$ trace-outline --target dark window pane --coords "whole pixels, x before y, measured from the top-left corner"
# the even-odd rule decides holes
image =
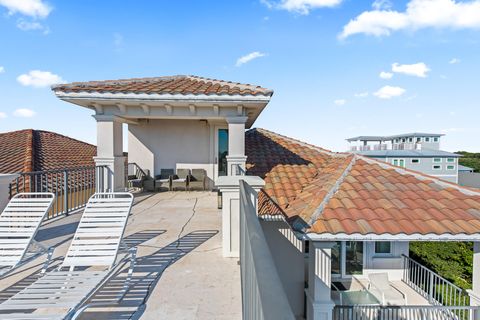
[[[218,175],[221,176],[226,176],[227,174],[227,158],[226,158],[228,154],[228,129],[219,129],[218,132]]]
[[[391,252],[391,242],[385,241],[381,241],[379,242],[375,242],[375,253],[382,254],[390,254]]]
[[[350,275],[363,274],[363,242],[355,241],[347,241],[346,244],[346,274]]]

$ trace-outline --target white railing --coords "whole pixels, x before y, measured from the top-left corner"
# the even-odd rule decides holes
[[[256,191],[244,181],[240,180],[240,255],[243,319],[254,320],[260,320],[264,319],[268,320],[295,319],[277,271],[256,212]]]
[[[360,145],[356,146],[350,146],[350,151],[356,152],[357,151],[370,151],[375,150],[373,151],[386,150],[421,150],[423,146],[419,143],[399,143],[389,144],[383,143],[381,144]]]
[[[404,269],[402,279],[403,283],[404,282],[426,299],[433,305],[453,307],[470,305],[470,297],[467,291],[461,288],[429,269],[412,259],[404,255],[403,260]],[[467,309],[452,309],[458,319],[468,319]]]
[[[333,320],[464,320],[477,320],[478,307],[466,306],[430,306],[426,305],[408,306],[391,306],[369,305],[356,305],[354,306],[335,306],[333,313]],[[463,316],[456,316],[459,314]]]

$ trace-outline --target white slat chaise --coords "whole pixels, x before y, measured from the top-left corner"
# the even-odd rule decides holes
[[[31,245],[35,242],[34,238],[43,220],[50,209],[55,198],[54,194],[50,193],[20,193],[12,197],[0,216],[0,277],[3,277],[23,265],[30,260],[46,250],[43,246],[37,243],[38,250],[35,252],[27,252]]]
[[[0,319],[75,319],[87,308],[98,304],[84,304],[104,284],[111,278],[120,265],[124,264],[130,256],[130,268],[123,287],[116,300],[105,304],[110,305],[121,300],[126,293],[132,276],[136,253],[135,249],[129,250],[129,254],[122,259],[117,259],[124,232],[133,202],[133,195],[129,193],[96,193],[89,199],[67,253],[62,263],[58,269],[48,273],[0,305]],[[4,312],[8,310],[15,312],[10,314]]]

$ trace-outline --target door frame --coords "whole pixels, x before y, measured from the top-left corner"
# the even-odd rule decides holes
[[[362,242],[363,244],[362,265],[362,272],[361,274],[353,275],[348,275],[346,272],[346,242],[348,241],[335,241],[340,243],[340,262],[339,260],[340,268],[340,274],[335,274],[331,273],[332,280],[333,279],[350,279],[354,276],[362,275],[364,274],[366,259],[366,242],[364,241],[354,241],[357,242]]]

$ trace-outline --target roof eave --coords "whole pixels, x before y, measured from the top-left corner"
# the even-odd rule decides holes
[[[60,99],[65,100],[101,100],[105,101],[114,100],[140,101],[171,102],[177,101],[194,102],[210,102],[214,103],[229,102],[239,102],[243,103],[247,102],[256,103],[262,102],[267,103],[269,102],[273,93],[252,95],[223,95],[189,94],[163,94],[135,93],[89,92],[74,92],[56,91],[54,90],[55,95]]]
[[[397,234],[385,233],[381,234],[371,233],[365,234],[355,233],[351,234],[345,233],[314,233],[310,232],[305,235],[312,241],[480,241],[480,233],[474,234],[449,234],[451,233],[437,234],[432,233],[426,234],[417,233],[411,234],[404,234],[406,233]]]

